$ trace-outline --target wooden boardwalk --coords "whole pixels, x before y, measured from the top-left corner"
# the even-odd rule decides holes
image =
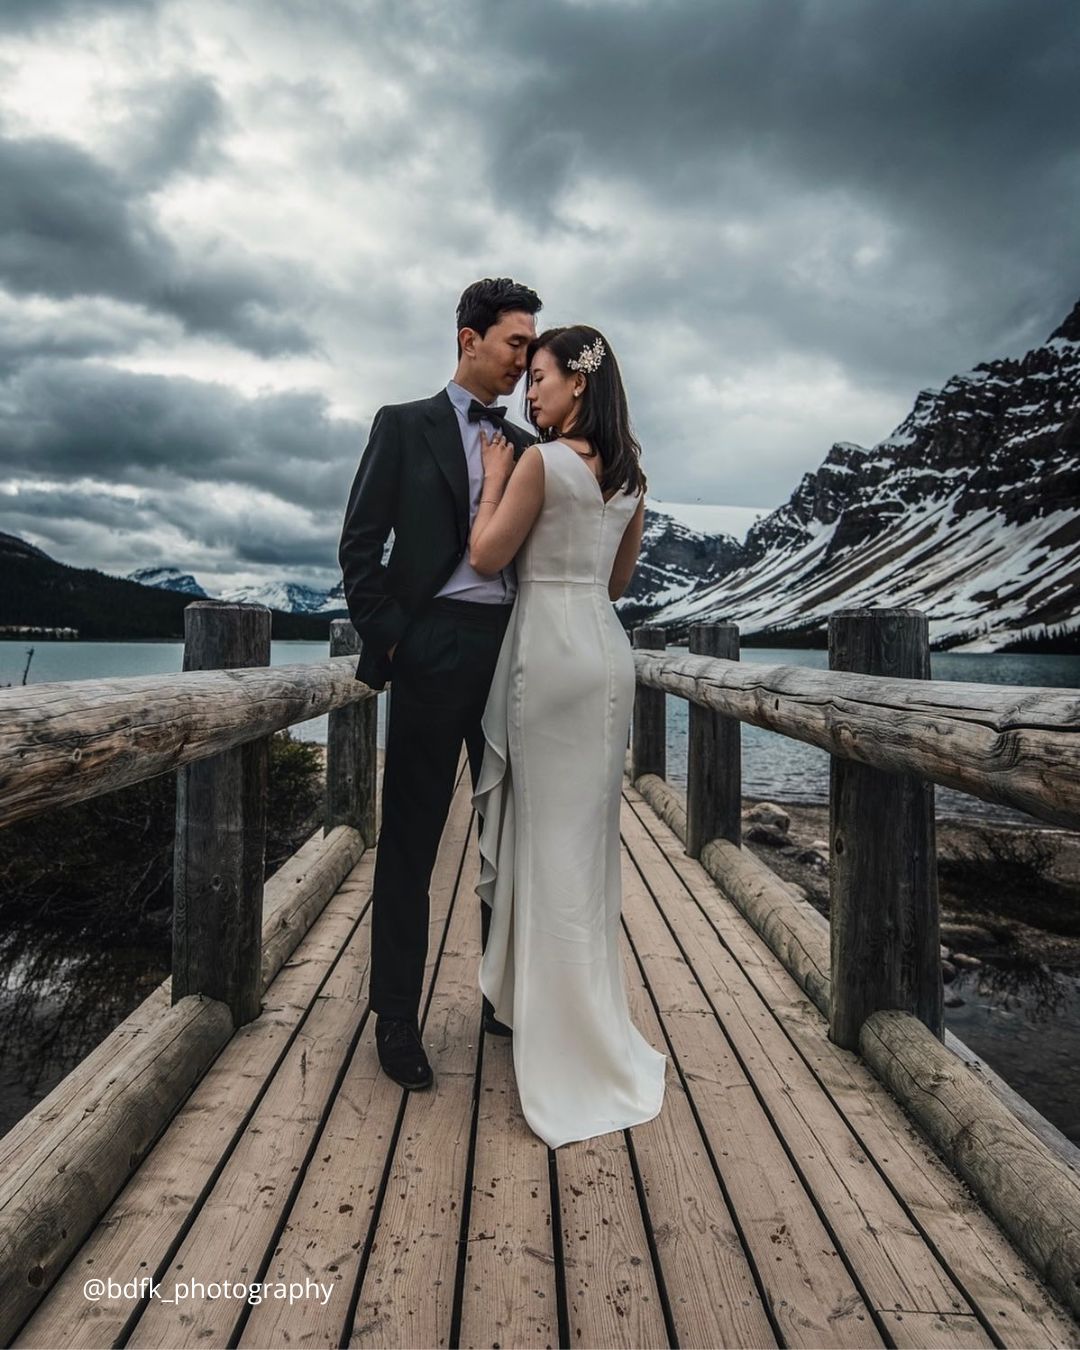
[[[856,1057],[828,1042],[824,1021],[760,939],[632,788],[623,801],[624,961],[635,1022],[669,1058],[667,1098],[657,1121],[549,1153],[520,1117],[509,1041],[480,1035],[477,855],[468,791],[461,780],[433,879],[423,1028],[437,1083],[427,1093],[405,1094],[379,1072],[367,1002],[372,851],[364,855],[265,994],[263,1014],[237,1032],[15,1340],[18,1346],[687,1346],[1076,1346],[1080,1328],[1056,1307],[993,1223],[917,1135],[895,1103]],[[238,1297],[174,1296],[183,1282],[321,1282],[330,1292],[250,1302]],[[157,1280],[158,1293],[86,1299],[84,1282]]]

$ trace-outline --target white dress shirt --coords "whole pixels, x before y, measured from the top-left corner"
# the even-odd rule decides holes
[[[495,576],[483,576],[471,567],[467,551],[437,596],[482,603],[507,604],[514,600],[517,588],[516,571],[513,560]],[[470,529],[477,513],[483,485],[483,468],[480,436],[481,422],[469,422],[468,410],[474,396],[452,379],[447,386],[447,393],[456,412],[468,472],[469,490],[469,521]],[[489,438],[492,429],[500,429],[497,423],[484,423]]]

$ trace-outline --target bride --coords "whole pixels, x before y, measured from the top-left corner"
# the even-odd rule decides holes
[[[619,818],[622,775],[635,687],[631,646],[612,606],[633,575],[642,537],[646,483],[615,356],[597,329],[579,325],[546,330],[529,345],[526,400],[542,440],[514,461],[512,444],[501,434],[482,438],[484,485],[469,541],[470,563],[481,573],[494,573],[516,558],[518,591],[484,712],[485,753],[473,801],[481,819],[479,896],[492,915],[478,980],[498,1019],[512,1030],[515,1072],[523,1113],[531,1129],[552,1148],[647,1121],[659,1114],[664,1096],[666,1056],[650,1047],[629,1018],[619,950],[621,899]]]

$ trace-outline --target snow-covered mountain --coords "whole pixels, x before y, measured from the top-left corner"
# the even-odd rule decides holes
[[[699,589],[728,572],[741,556],[740,545],[732,535],[723,531],[721,524],[728,525],[734,521],[728,509],[697,504],[689,506],[647,502],[641,552],[631,583],[617,605],[621,618],[628,623],[638,622],[657,609],[691,597]]]
[[[228,589],[216,598],[243,603],[261,604],[278,611],[289,613],[317,613],[346,609],[341,581],[329,590],[309,586],[301,583],[272,581],[266,583]],[[201,586],[194,576],[175,567],[144,567],[128,574],[127,579],[152,587],[182,592],[197,598],[211,598],[210,593]]]
[[[295,582],[271,582],[259,585],[251,585],[226,591],[220,598],[234,602],[264,605],[272,609],[292,613],[318,613],[326,610],[344,607],[344,601],[334,604],[329,602],[332,592]]]
[[[619,603],[628,620],[691,593],[695,588],[725,573],[740,547],[727,529],[743,532],[758,513],[750,508],[725,508],[706,505],[655,503],[647,506],[642,556],[627,596]],[[328,590],[295,582],[275,581],[224,590],[219,598],[238,602],[261,604],[282,612],[313,614],[347,610],[342,580]],[[174,568],[144,568],[130,574],[130,579],[149,585],[205,597],[207,593],[193,577]],[[389,541],[384,553],[384,562],[390,548]]]
[[[127,579],[152,587],[185,593],[198,598],[207,598],[208,594],[191,574],[182,572],[176,567],[144,567],[129,573]]]
[[[725,535],[742,543],[752,525],[768,514],[768,509],[759,507],[729,506],[701,502],[685,503],[672,503],[649,497],[646,503],[647,510],[657,514],[667,516],[694,532],[705,535]]]
[[[850,606],[906,606],[927,612],[934,645],[975,650],[995,650],[1021,639],[1073,632],[1080,628],[1080,302],[1047,342],[1022,357],[983,364],[919,395],[910,414],[893,433],[870,450],[847,442],[834,445],[819,470],[805,476],[787,503],[753,526],[727,574],[665,604],[649,618],[680,636],[693,621],[738,621],[744,633],[803,639],[821,632],[831,611]]]

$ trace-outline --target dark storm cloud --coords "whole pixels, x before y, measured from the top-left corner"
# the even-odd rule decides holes
[[[173,316],[191,333],[222,337],[264,356],[310,350],[314,342],[299,323],[288,315],[283,282],[274,276],[272,265],[236,254],[222,258],[186,258],[157,226],[150,211],[138,196],[138,172],[134,183],[73,144],[51,138],[0,139],[0,281],[12,292],[67,298],[86,295],[106,296]],[[160,177],[167,153],[188,153],[207,125],[207,96],[189,94],[173,121],[179,127],[169,147],[160,146],[149,164]]]
[[[180,171],[196,170],[204,174],[221,165],[222,160],[216,142],[226,120],[223,100],[213,82],[203,77],[177,79],[165,87],[156,82],[134,93],[129,102],[129,129],[124,147],[128,187],[144,191],[155,188]]]
[[[510,6],[486,0],[468,47],[482,29],[486,45],[517,59],[512,78],[494,81],[477,123],[499,168],[498,200],[536,220],[571,208],[590,182],[624,181],[676,219],[763,219],[789,210],[796,224],[817,195],[877,215],[892,230],[891,258],[865,272],[865,300],[833,307],[826,284],[821,295],[784,277],[784,257],[772,257],[772,273],[732,278],[719,243],[711,256],[707,243],[666,275],[666,286],[624,285],[627,306],[656,317],[688,310],[695,323],[719,306],[754,319],[769,318],[794,346],[819,348],[865,371],[878,362],[911,370],[922,358],[911,332],[943,298],[929,278],[900,309],[891,336],[883,330],[878,286],[935,263],[951,295],[952,350],[959,327],[975,350],[1007,338],[1037,341],[1077,297],[1080,275],[1075,253],[1080,164],[1075,88],[1080,39],[1080,5],[1009,0],[908,0],[903,4],[845,4],[832,0],[693,0],[656,6],[557,0],[541,6]]]
[[[310,323],[335,367],[325,386],[367,414],[383,401],[426,393],[437,360],[452,358],[451,308],[461,286],[486,270],[510,270],[539,289],[552,323],[581,318],[605,328],[623,365],[657,497],[777,505],[836,440],[885,436],[923,385],[1044,340],[1079,296],[1080,136],[1073,89],[1080,46],[1080,6],[1072,0],[645,0],[381,4],[376,0],[266,0],[251,9],[249,50],[238,5],[217,30],[212,6],[192,8],[162,6],[184,75],[111,91],[128,117],[93,154],[53,138],[0,142],[0,283],[14,294],[55,297],[58,312],[21,321],[0,309],[0,476],[66,486],[0,498],[0,526],[69,542],[66,561],[112,556],[118,541],[190,538],[193,555],[281,570],[333,568],[333,545],[364,428],[331,419],[319,396],[281,393],[248,400],[216,384],[109,369],[107,358],[191,332],[271,356],[316,349]],[[203,246],[163,228],[152,195],[184,173],[208,178],[207,230],[220,203],[222,236],[251,213],[228,215],[252,168],[271,177],[301,231],[328,205],[315,273],[335,278],[335,294],[321,292],[302,266]],[[52,23],[110,10],[134,16],[151,5],[30,0],[0,6],[0,29]],[[210,500],[228,483],[270,494],[269,508],[296,503],[295,518],[239,514]],[[147,26],[133,23],[134,45],[108,35],[126,72]],[[357,210],[355,234],[334,219],[336,190]],[[180,217],[197,221],[199,207],[181,193]],[[195,68],[204,49],[220,83]],[[126,484],[145,493],[137,506],[121,496]],[[91,476],[108,489],[72,485]]]
[[[330,418],[322,396],[296,392],[270,393],[248,400],[224,386],[189,379],[132,373],[96,363],[42,360],[28,363],[0,389],[0,476],[14,479],[31,476],[53,481],[89,476],[100,482],[141,488],[182,487],[190,483],[235,484],[258,489],[312,511],[340,511],[364,440],[356,423]]]
[[[58,315],[43,318],[20,312],[13,306],[9,312],[0,312],[0,382],[16,374],[21,367],[40,357],[84,358],[113,356],[127,352],[144,340],[168,337],[173,326],[164,320],[135,311],[117,312],[120,307],[91,302],[74,307]],[[0,301],[7,299],[0,292]]]
[[[200,570],[204,560],[212,559],[212,570],[274,568],[274,575],[301,576],[329,585],[337,581],[336,544],[340,512],[310,516],[303,512],[278,513],[271,529],[257,510],[231,511],[195,488],[177,496],[162,488],[142,493],[135,499],[82,483],[52,486],[20,484],[17,492],[0,494],[0,530],[22,537],[33,536],[50,556],[74,566],[94,565],[119,575],[143,565],[173,565]],[[182,551],[174,551],[171,541],[183,539]]]

